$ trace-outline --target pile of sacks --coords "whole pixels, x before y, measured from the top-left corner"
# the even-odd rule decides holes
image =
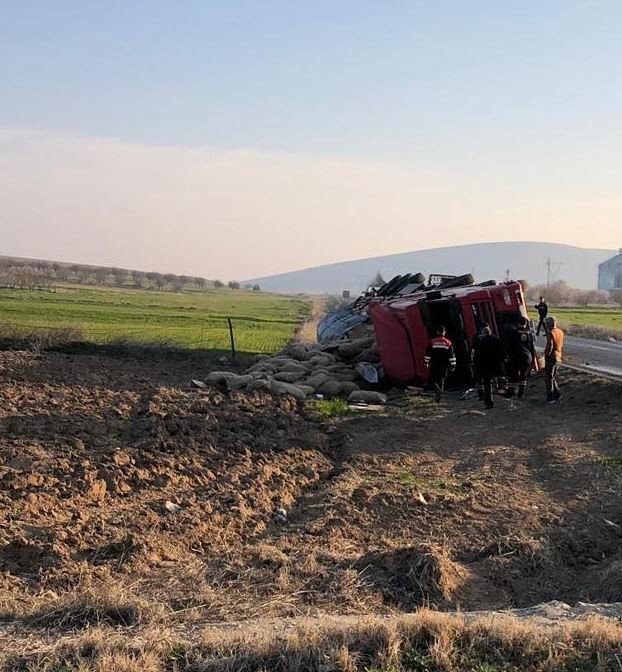
[[[242,375],[229,372],[211,372],[206,379],[206,383],[222,386],[232,391],[265,391],[277,395],[290,395],[301,401],[311,396],[320,395],[326,398],[344,398],[351,402],[382,403],[386,401],[385,395],[371,389],[379,380],[379,358],[373,337],[365,337],[327,345],[294,343],[286,347],[282,352],[275,355],[258,355],[253,365]]]

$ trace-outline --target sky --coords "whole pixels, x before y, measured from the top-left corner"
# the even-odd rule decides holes
[[[92,0],[0,0],[0,254],[168,271],[226,279],[241,279],[356,258],[479,241],[536,240],[605,248],[622,247],[622,3],[617,0],[520,0],[353,1],[231,0],[110,0],[104,3]]]

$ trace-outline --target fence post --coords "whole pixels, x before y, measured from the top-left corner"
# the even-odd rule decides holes
[[[232,355],[232,359],[235,360],[236,354],[234,334],[231,318],[228,317],[227,319],[229,330],[231,349]]]

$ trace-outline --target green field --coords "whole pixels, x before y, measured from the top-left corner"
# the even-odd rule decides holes
[[[622,308],[618,307],[589,307],[585,308],[569,307],[559,307],[552,309],[552,313],[557,316],[559,320],[567,324],[578,326],[595,326],[622,332]]]
[[[88,342],[103,343],[124,339],[145,343],[165,343],[196,349],[224,350],[229,348],[228,316],[232,319],[237,349],[241,352],[272,352],[281,348],[290,340],[296,329],[309,314],[309,303],[301,299],[254,292],[223,290],[181,294],[166,292],[114,289],[91,289],[68,287],[59,289],[56,293],[0,290],[0,325],[25,330],[79,328]]]
[[[608,333],[622,335],[622,307],[596,306],[585,307],[567,306],[551,306],[549,312],[556,317],[564,327],[573,329],[578,334],[584,331],[586,335],[591,335],[589,330],[594,329],[595,333],[593,335],[597,337],[600,330],[604,336]],[[537,323],[537,314],[531,310],[531,316]]]

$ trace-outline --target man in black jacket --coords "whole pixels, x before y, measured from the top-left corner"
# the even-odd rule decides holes
[[[504,348],[501,340],[496,336],[492,334],[491,328],[487,326],[482,331],[482,336],[474,342],[474,350],[473,361],[477,371],[481,377],[483,386],[483,397],[486,408],[491,409],[494,407],[493,396],[493,380],[503,374],[505,355]]]
[[[546,327],[545,320],[548,314],[548,306],[543,297],[541,296],[538,303],[533,307],[538,311],[539,319],[537,329],[536,336],[540,336],[541,327],[546,335]]]
[[[505,396],[511,399],[515,394],[515,387],[518,386],[518,398],[524,397],[527,379],[536,355],[533,336],[529,327],[529,321],[524,317],[520,319],[518,328],[514,330],[510,336],[508,346],[508,372],[510,381]]]
[[[478,398],[481,402],[484,398],[484,392],[483,379],[475,360],[475,354],[477,351],[480,340],[484,337],[484,329],[490,329],[488,324],[484,324],[479,332],[474,337],[471,344],[471,362],[472,374],[475,385],[477,386]]]

